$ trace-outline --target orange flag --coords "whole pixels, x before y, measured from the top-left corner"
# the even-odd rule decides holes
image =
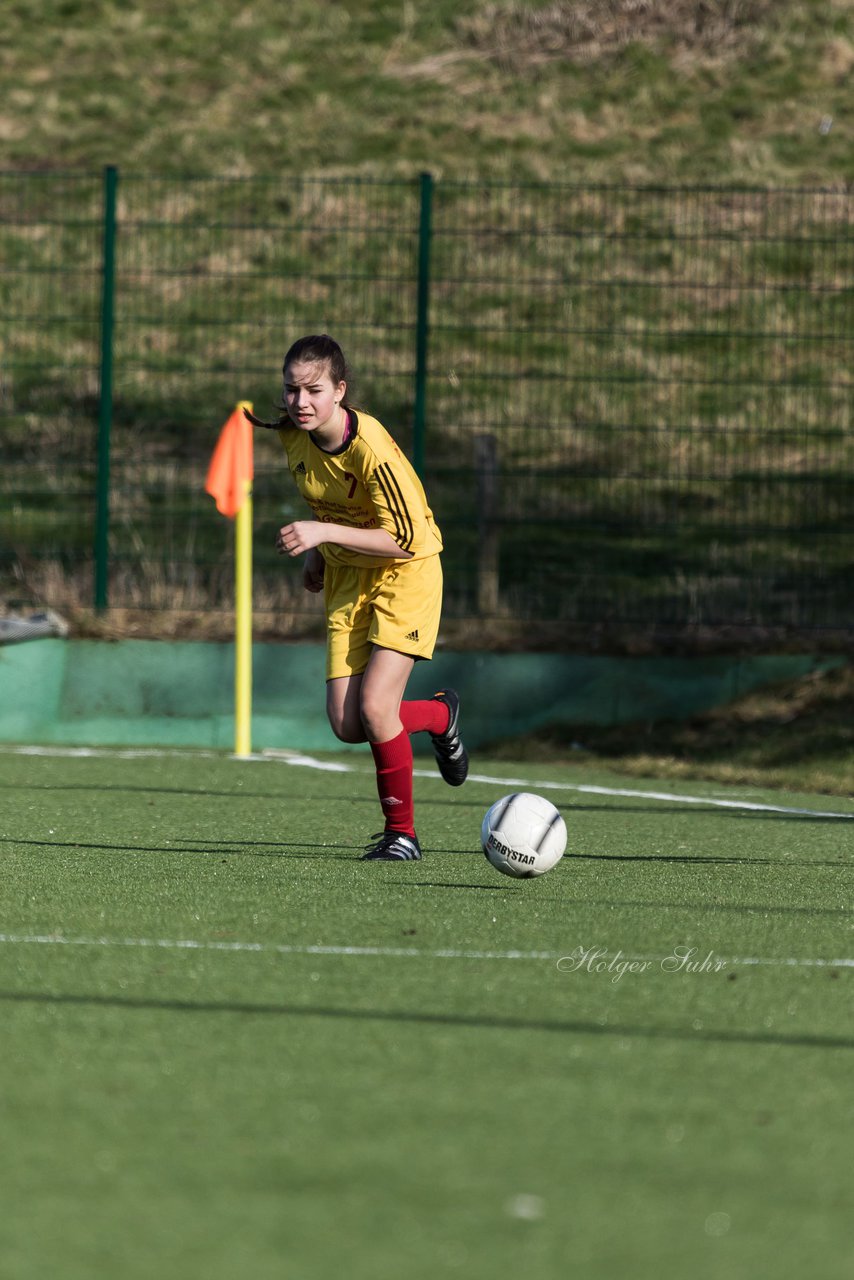
[[[208,468],[205,491],[214,497],[218,512],[230,518],[235,518],[245,499],[254,474],[252,428],[243,413],[244,406],[252,407],[246,402],[240,402],[223,427]]]

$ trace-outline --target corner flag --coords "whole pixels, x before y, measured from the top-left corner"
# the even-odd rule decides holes
[[[218,512],[232,519],[236,517],[246,497],[254,475],[252,429],[243,412],[244,407],[251,409],[250,402],[240,402],[223,427],[209,465],[205,487],[207,493],[214,497]]]
[[[243,409],[253,410],[250,402],[241,400],[223,427],[208,468],[205,489],[216,501],[217,511],[235,521],[235,755],[245,757],[251,755],[252,647],[252,482],[254,474],[252,428],[244,416]]]

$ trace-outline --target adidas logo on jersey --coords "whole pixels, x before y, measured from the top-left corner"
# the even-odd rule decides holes
[[[406,635],[406,640],[413,641],[418,641],[419,635],[417,628]]]
[[[300,461],[297,464],[294,470],[295,475],[299,474],[306,475],[306,468],[304,462]]]

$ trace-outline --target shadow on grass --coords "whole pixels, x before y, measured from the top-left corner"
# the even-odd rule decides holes
[[[638,802],[630,804],[621,802],[625,799],[615,787],[614,804],[608,801],[609,790],[603,788],[601,799],[594,803],[581,803],[573,797],[589,789],[580,784],[567,783],[565,790],[573,795],[558,806],[570,813],[599,813],[611,811],[627,814],[633,813],[660,816],[687,815],[717,815],[743,819],[825,823],[854,822],[854,813],[816,812],[785,806],[751,807],[748,801],[741,808],[738,801],[723,803],[710,799],[706,802],[693,797],[669,806],[652,793],[647,804],[635,790],[632,798]],[[0,790],[111,794],[134,794],[184,797],[194,799],[260,800],[273,803],[302,802],[308,797],[304,791],[296,793],[274,790],[254,792],[242,788],[228,791],[165,786],[20,783],[0,783]],[[418,797],[418,807],[452,808],[457,811],[470,810],[481,816],[484,811],[484,799],[466,799],[456,796],[443,798]],[[328,801],[333,807],[338,804],[369,804],[375,808],[377,803],[373,790],[367,789],[365,793],[331,797]],[[496,779],[495,786],[510,786]]]
[[[796,859],[783,856],[779,858],[726,856],[639,854],[596,854],[572,853],[569,860],[617,863],[652,863],[694,866],[701,865],[744,866],[771,866],[776,868],[797,867],[842,867],[849,868],[853,865],[850,859]]]
[[[850,908],[815,907],[755,904],[723,904],[716,902],[676,903],[636,901],[587,900],[583,905],[597,909],[647,909],[657,911],[685,911],[717,914],[722,913],[776,915],[788,916],[794,914],[850,918],[851,914]]]
[[[293,846],[271,841],[236,841],[212,842],[203,846],[187,846],[181,838],[175,838],[175,843],[171,845],[134,846],[104,842],[54,841],[25,839],[19,840],[9,837],[0,837],[0,844],[5,844],[62,850],[74,849],[124,853],[148,853],[172,855],[196,854],[220,857],[227,855],[241,856],[247,854],[260,857],[315,858],[322,855],[308,851],[317,849],[330,858],[342,860],[352,860],[354,854],[337,853],[333,850],[354,850],[356,845],[312,844],[303,841],[295,842]]]
[[[290,859],[327,857],[335,860],[360,861],[360,852],[366,845],[295,842],[234,840],[212,841],[197,845],[187,844],[188,838],[176,837],[171,845],[138,846],[105,842],[60,841],[7,837],[0,837],[0,845],[63,850],[75,849],[106,852],[177,855],[194,854],[220,857],[224,855]],[[570,853],[554,870],[567,872],[575,861],[610,863],[644,863],[674,865],[768,866],[778,868],[852,867],[850,859],[808,859],[725,856],[644,854]],[[427,857],[447,855],[481,858],[481,848],[471,846],[466,848],[426,849]],[[424,863],[403,864],[415,868]],[[352,852],[338,854],[335,850],[348,850]],[[511,883],[515,877],[506,877]]]
[[[58,1005],[121,1010],[269,1017],[315,1018],[348,1022],[380,1022],[466,1029],[551,1033],[605,1037],[693,1041],[797,1048],[854,1049],[854,1038],[845,1036],[799,1035],[789,1036],[765,1032],[608,1024],[576,1020],[522,1019],[473,1014],[462,1015],[368,1009],[358,1010],[330,1007],[241,1002],[163,1000],[80,994],[53,995],[40,992],[18,992],[0,991],[0,1001],[11,1004]]]
[[[255,858],[328,858],[340,861],[361,861],[360,852],[366,845],[309,845],[305,840],[295,841],[293,845],[273,840],[241,840],[207,841],[205,845],[187,845],[181,836],[175,837],[174,845],[112,845],[105,841],[56,840],[16,840],[11,836],[0,836],[0,845],[12,845],[34,849],[79,849],[120,854],[199,854],[208,858],[221,858],[225,854],[236,856],[247,855]],[[575,860],[590,863],[659,863],[696,867],[700,864],[721,867],[851,867],[850,859],[811,858],[739,858],[732,856],[707,858],[676,854],[569,854],[554,869],[567,870]],[[441,856],[445,854],[481,859],[481,849],[428,849],[425,856]],[[420,863],[402,863],[408,867],[419,867]],[[454,888],[466,888],[461,884],[455,884]],[[395,863],[382,863],[392,868]],[[334,852],[340,849],[352,852]]]
[[[399,887],[420,888],[453,889],[457,890],[496,891],[505,892],[509,886],[507,882],[509,878],[505,878],[504,883],[486,884],[472,884],[457,882],[415,881],[408,884],[404,882],[399,882]]]
[[[606,792],[597,803],[581,803],[572,798],[557,806],[570,813],[599,813],[612,811],[624,814],[636,814],[660,816],[689,815],[716,815],[742,819],[825,823],[854,822],[854,813],[815,812],[783,806],[763,808],[740,807],[737,801],[725,804],[692,800],[667,806],[652,794],[648,803],[642,803],[642,797],[635,795],[636,804],[621,803],[622,796],[614,795],[615,803],[609,803]],[[242,789],[234,791],[193,790],[184,788],[61,784],[38,784],[0,783],[0,790],[21,791],[27,790],[44,791],[91,792],[99,795],[133,793],[184,797],[202,800],[214,798],[260,800],[274,803],[303,802],[308,798],[305,792],[296,793],[275,791],[252,792]],[[457,811],[471,810],[482,816],[484,810],[483,799],[467,800],[457,795],[449,798],[418,797],[418,808],[451,808]],[[371,793],[329,797],[328,802],[333,807],[339,804],[369,804],[376,809],[376,794]],[[567,791],[577,791],[575,784],[567,784]]]
[[[255,792],[242,788],[229,791],[180,787],[129,785],[123,784],[116,786],[105,784],[94,785],[84,784],[0,783],[0,788],[13,791],[88,792],[98,795],[141,794],[158,795],[197,799],[223,798],[230,800],[246,799],[281,802],[306,800],[307,795],[305,791],[296,793],[274,790]],[[370,801],[376,806],[376,795],[335,797],[345,803]]]

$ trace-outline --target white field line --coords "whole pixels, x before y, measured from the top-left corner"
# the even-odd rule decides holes
[[[607,787],[582,784],[568,784],[543,781],[527,782],[523,779],[501,778],[469,774],[470,780],[510,786],[528,785],[540,789],[552,789],[565,790],[581,793],[615,797],[638,798],[666,802],[705,805],[743,810],[854,820],[854,814],[774,805],[756,802],[662,792]]]
[[[516,788],[557,791],[622,798],[630,798],[689,805],[703,805],[731,809],[854,821],[854,812],[827,811],[716,797],[570,783],[518,777],[503,777],[485,774],[469,774],[469,781]],[[216,758],[222,754],[213,751],[177,750],[149,748],[140,749],[45,746],[0,746],[0,753],[70,757],[119,758],[168,757],[187,757]],[[368,773],[372,771],[345,763],[323,761],[296,751],[270,749],[244,757],[232,757],[241,761],[277,762],[329,772]],[[437,780],[438,775],[435,770],[415,769],[414,776]]]
[[[147,938],[117,938],[86,936],[65,936],[58,934],[22,934],[0,933],[0,944],[66,947],[154,949],[266,954],[288,956],[324,956],[362,958],[402,958],[435,960],[518,961],[556,961],[570,958],[567,953],[551,951],[432,949],[339,945],[301,944],[281,944],[241,941]],[[714,956],[721,966],[766,966],[796,968],[854,968],[854,958],[734,957]],[[623,961],[653,964],[666,958],[625,954]]]
[[[185,757],[202,758],[214,758],[223,754],[212,750],[194,749],[143,748],[101,747],[24,744],[14,745],[0,744],[0,753],[21,755],[72,758],[116,758],[131,759],[148,757],[155,758]]]
[[[240,941],[135,938],[77,937],[54,934],[12,934],[0,933],[0,944],[123,948],[164,949],[261,953],[281,955],[480,960],[558,960],[560,953],[547,951],[483,950],[399,948],[391,947],[314,944],[281,944]]]

